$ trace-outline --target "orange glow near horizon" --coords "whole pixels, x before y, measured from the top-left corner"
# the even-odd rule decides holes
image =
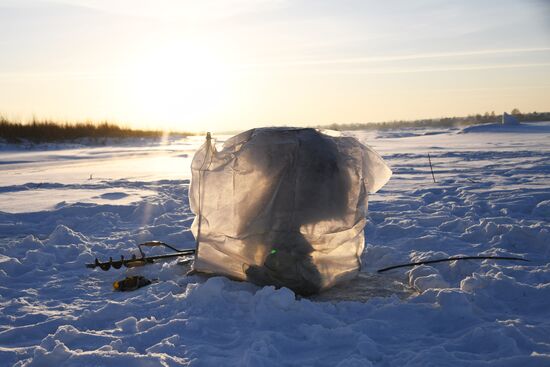
[[[103,0],[10,0],[0,3],[0,41],[4,57],[0,59],[0,115],[12,120],[49,119],[59,121],[107,121],[137,128],[185,131],[234,131],[269,125],[306,126],[460,116],[494,111],[500,113],[517,108],[523,111],[550,111],[550,25],[545,15],[550,8],[541,2],[500,1],[497,8],[492,3],[395,0],[386,4],[371,0],[351,0],[345,3],[328,2],[233,0],[137,2],[132,0],[107,1]]]

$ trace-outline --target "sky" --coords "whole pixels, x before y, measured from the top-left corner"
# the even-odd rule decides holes
[[[471,0],[455,1],[429,0],[407,1],[333,0],[156,0],[0,0],[0,115],[11,119],[28,121],[33,116],[64,121],[106,120],[140,128],[159,128],[182,131],[223,131],[275,125],[308,126],[336,123],[369,122],[457,116],[495,111],[550,111],[550,2],[542,0]]]

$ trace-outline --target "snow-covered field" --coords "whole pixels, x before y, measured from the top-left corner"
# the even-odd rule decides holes
[[[141,268],[104,271],[85,269],[84,263],[135,252],[135,244],[147,240],[162,240],[182,249],[195,246],[189,230],[192,219],[187,199],[190,159],[202,138],[195,138],[162,143],[101,147],[61,146],[27,150],[4,146],[0,149],[0,365],[35,366],[219,366],[281,366],[550,366],[550,123],[512,127],[485,126],[460,130],[421,130],[351,133],[378,150],[395,171],[390,183],[370,199],[370,221],[366,229],[367,247],[362,257],[364,268],[359,279],[310,299],[298,298],[288,289],[262,288],[217,277],[184,276],[188,268],[173,261]],[[377,274],[375,269],[413,260],[459,255],[511,255],[529,258],[530,262],[463,261],[423,266]],[[129,274],[142,274],[160,281],[131,293],[113,292],[112,282]],[[437,183],[432,181],[426,153],[432,156]]]

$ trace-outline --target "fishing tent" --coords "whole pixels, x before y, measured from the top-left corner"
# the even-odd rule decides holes
[[[192,231],[197,241],[197,250],[194,271],[250,281],[259,285],[285,286],[300,294],[313,294],[356,276],[360,268],[360,256],[364,248],[364,228],[366,221],[368,193],[376,192],[390,179],[391,171],[380,156],[373,150],[352,137],[344,136],[336,132],[323,132],[309,128],[261,128],[247,131],[227,140],[219,152],[209,138],[196,153],[192,162],[192,179],[189,197],[192,211],[196,216],[192,226]]]

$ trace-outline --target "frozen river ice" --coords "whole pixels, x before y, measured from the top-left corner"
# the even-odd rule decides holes
[[[260,366],[298,365],[325,366],[541,366],[550,364],[550,123],[539,123],[501,131],[496,125],[463,130],[415,130],[376,132],[349,132],[381,153],[395,173],[383,190],[371,196],[362,274],[357,280],[309,299],[295,297],[291,291],[236,282],[223,278],[185,277],[186,268],[173,261],[137,269],[103,272],[82,267],[88,261],[133,252],[137,242],[156,239],[184,248],[195,246],[189,229],[192,219],[187,198],[191,157],[203,138],[95,147],[64,145],[24,149],[2,146],[0,153],[0,364],[24,366],[53,365],[73,366],[100,365],[181,366],[241,365]],[[403,269],[377,275],[376,269],[398,263],[457,255],[514,255],[528,258],[531,262],[462,261]],[[159,282],[131,293],[113,293],[111,283],[129,273],[158,278]],[[437,183],[432,181],[426,153],[431,155]]]

